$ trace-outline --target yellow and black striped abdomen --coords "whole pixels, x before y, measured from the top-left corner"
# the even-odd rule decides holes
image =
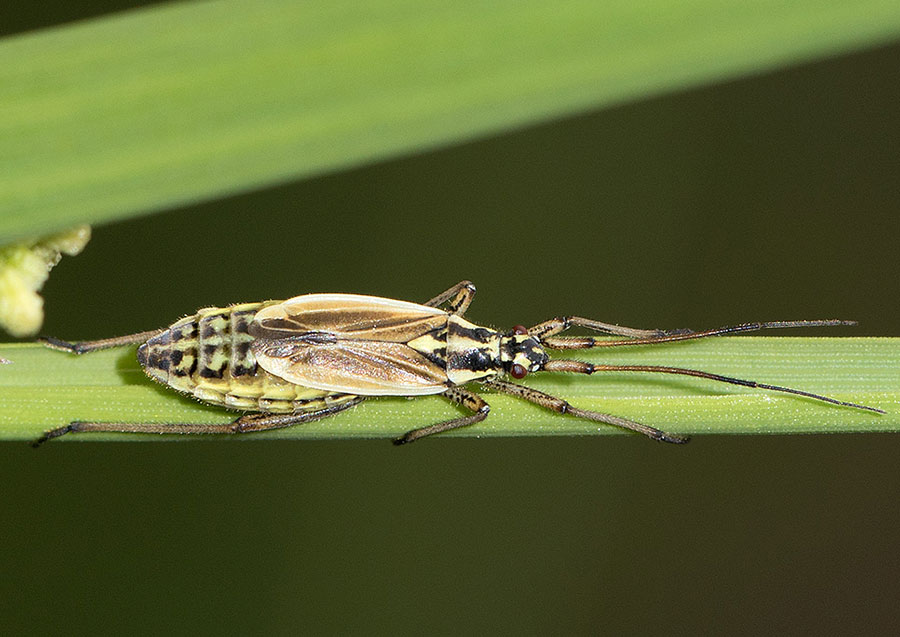
[[[257,311],[278,301],[229,306],[225,308],[205,308],[178,321],[160,334],[150,339],[138,349],[138,359],[147,374],[157,381],[209,403],[247,411],[282,412],[314,410],[350,400],[354,396],[312,389],[291,383],[267,372],[258,366],[250,346],[254,338],[247,331]]]

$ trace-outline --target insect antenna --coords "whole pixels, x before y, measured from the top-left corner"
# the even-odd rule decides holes
[[[664,332],[657,336],[609,340],[586,336],[561,337],[553,336],[548,336],[541,339],[545,346],[555,349],[583,349],[599,347],[609,347],[654,344],[668,342],[691,340],[716,336],[772,329],[811,327],[855,326],[858,322],[850,320],[829,319],[827,320],[806,320],[784,321],[754,322],[716,328],[702,331],[678,330]]]
[[[691,376],[736,385],[798,395],[836,405],[850,407],[882,414],[886,413],[880,409],[855,403],[843,401],[817,394],[787,387],[756,382],[692,369],[666,366],[644,365],[596,365],[588,362],[566,359],[548,361],[543,367],[543,371],[581,373],[590,375],[599,372],[644,372]]]

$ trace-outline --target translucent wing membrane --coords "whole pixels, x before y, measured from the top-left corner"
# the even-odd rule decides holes
[[[317,294],[298,297],[266,308],[257,313],[250,331],[255,338],[252,349],[258,363],[263,369],[292,383],[318,389],[361,395],[420,395],[441,393],[448,388],[446,370],[432,358],[406,344],[427,335],[433,336],[429,341],[437,347],[446,342],[448,313],[434,308],[406,302],[367,296],[336,294]]]
[[[313,344],[298,338],[255,342],[252,348],[258,364],[265,370],[290,382],[312,388],[360,395],[420,395],[440,393],[447,389],[447,377],[445,371],[405,344],[368,341],[338,340],[329,344]]]
[[[277,339],[312,332],[333,334],[340,338],[404,343],[431,331],[446,326],[448,314],[441,310],[423,305],[371,296],[343,294],[313,294],[296,297],[264,309],[257,313],[250,330],[253,337]]]

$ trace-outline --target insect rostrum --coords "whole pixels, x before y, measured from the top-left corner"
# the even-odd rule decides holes
[[[571,316],[551,319],[527,329],[519,325],[504,333],[475,325],[463,317],[475,294],[475,287],[465,280],[421,305],[378,297],[344,294],[310,294],[290,299],[203,309],[163,329],[96,341],[72,343],[52,338],[42,339],[49,347],[79,354],[111,347],[140,343],[136,357],[147,374],[156,381],[208,403],[248,412],[228,424],[74,422],[47,432],[34,445],[70,432],[193,433],[244,433],[285,427],[315,420],[343,411],[373,396],[412,396],[439,394],[471,410],[473,414],[413,430],[394,441],[399,444],[485,420],[491,407],[465,385],[475,382],[496,391],[510,394],[557,412],[633,430],[660,441],[683,444],[686,438],[617,416],[580,409],[559,398],[504,379],[508,375],[519,380],[530,372],[548,371],[592,374],[605,371],[654,372],[698,377],[803,396],[838,405],[877,412],[881,410],[798,390],[689,369],[647,365],[598,365],[570,359],[551,359],[546,350],[557,350],[644,345],[774,328],[845,325],[854,323],[836,320],[751,323],[697,332],[634,329]],[[573,326],[608,335],[601,339],[589,336],[558,336]]]

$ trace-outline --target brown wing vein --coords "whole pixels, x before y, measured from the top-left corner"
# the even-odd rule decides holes
[[[402,343],[361,340],[343,340],[330,344],[311,344],[301,339],[280,339],[276,341],[257,340],[252,347],[258,363],[265,370],[293,383],[317,389],[362,395],[414,395],[440,393],[446,389],[448,380],[445,371],[411,348]]]
[[[251,325],[251,335],[257,338],[278,339],[306,333],[332,334],[340,340],[347,338],[357,340],[383,341],[403,343],[445,326],[447,321],[446,316],[431,316],[411,318],[400,318],[396,317],[381,319],[374,321],[367,319],[352,320],[345,317],[332,317],[332,321],[320,320],[309,320],[305,315],[302,320],[291,317],[285,318],[261,318]]]

